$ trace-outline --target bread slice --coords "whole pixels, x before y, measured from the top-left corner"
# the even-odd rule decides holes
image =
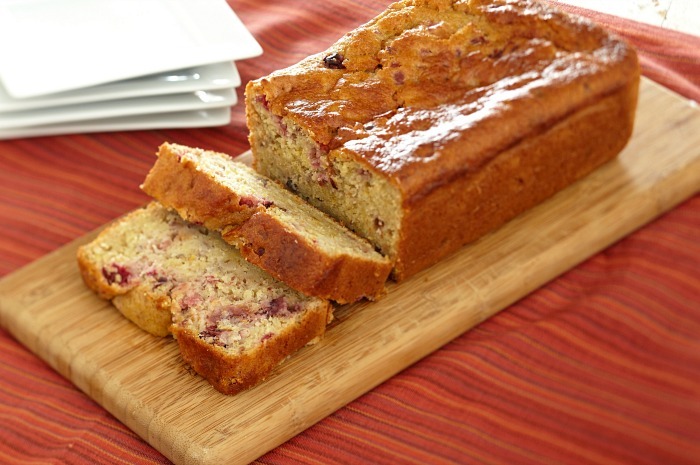
[[[303,198],[369,240],[396,264],[392,276],[399,281],[416,273],[556,193],[618,155],[629,139],[633,128],[640,72],[634,48],[587,20],[562,13],[546,3],[533,0],[399,0],[370,21],[349,32],[326,50],[303,59],[297,64],[246,83],[246,115],[255,170],[293,188]]]
[[[280,185],[225,154],[166,143],[160,147],[157,160],[144,182],[141,188],[164,205],[174,209],[185,219],[222,233],[224,240],[237,246],[245,259],[264,269],[280,280],[303,293],[342,303],[353,302],[363,298],[378,299],[384,292],[384,286],[392,267],[391,262],[373,249],[372,245]]]
[[[154,201],[148,205],[121,218],[102,231],[94,241],[79,248],[78,263],[85,283],[101,297],[112,301],[126,317],[148,332],[161,336],[172,333],[177,340],[184,361],[222,393],[233,394],[259,383],[283,360],[305,345],[315,342],[324,334],[326,326],[333,316],[329,301],[304,295],[290,288],[243,259],[236,249],[222,240],[219,234],[186,222],[175,213]]]

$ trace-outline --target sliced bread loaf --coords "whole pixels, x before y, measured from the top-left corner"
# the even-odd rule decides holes
[[[166,143],[160,147],[157,160],[143,184],[142,189],[164,205],[174,209],[185,219],[221,233],[226,241],[237,246],[244,257],[295,289],[307,294],[344,303],[356,301],[363,298],[376,299],[384,293],[384,286],[392,267],[391,262],[373,249],[372,245],[280,185],[225,154]]]
[[[155,201],[144,208],[132,212],[103,230],[95,240],[79,249],[78,262],[83,278],[87,285],[103,298],[111,300],[123,314],[146,331],[161,336],[172,332],[177,340],[184,361],[222,393],[233,394],[259,383],[283,360],[305,345],[316,341],[324,334],[326,326],[332,317],[332,307],[328,301],[303,295],[275,279],[259,268],[245,261],[236,249],[222,240],[219,234],[187,222]]]
[[[298,194],[373,243],[395,262],[393,277],[400,281],[413,275],[528,210],[615,157],[630,139],[634,125],[639,79],[638,58],[632,47],[588,20],[562,13],[549,3],[532,0],[401,0],[391,3],[386,10],[342,37],[325,51],[308,56],[296,64],[246,83],[246,113],[254,168],[260,173],[293,187]]]

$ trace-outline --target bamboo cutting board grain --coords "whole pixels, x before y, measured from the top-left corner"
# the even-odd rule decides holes
[[[643,80],[635,135],[620,158],[486,237],[401,285],[390,285],[387,297],[376,303],[342,306],[324,341],[306,348],[286,362],[264,384],[234,397],[222,396],[182,365],[174,340],[151,337],[127,321],[109,304],[98,299],[80,281],[75,258],[76,248],[94,237],[91,233],[0,280],[0,322],[20,341],[170,459],[181,464],[246,463],[265,453],[518,299],[697,192],[700,187],[700,112],[691,104],[648,80]]]

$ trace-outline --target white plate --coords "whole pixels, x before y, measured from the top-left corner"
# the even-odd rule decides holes
[[[8,93],[17,99],[60,92],[172,70],[228,61],[235,61],[260,55],[263,50],[224,0],[1,0],[0,8],[0,77]]]
[[[223,62],[214,64],[173,71],[96,86],[44,96],[21,99],[12,98],[0,84],[0,113],[53,107],[81,103],[156,95],[192,92],[199,90],[214,90],[241,86],[240,76],[234,63],[230,62]]]
[[[117,131],[190,128],[223,126],[230,123],[231,107],[224,107],[190,111],[117,117],[85,121],[9,129],[0,129],[0,139],[8,139],[80,133],[111,132]]]
[[[200,91],[169,95],[153,96],[65,106],[0,114],[0,129],[4,129],[98,119],[143,114],[195,110],[227,106],[231,106],[237,103],[237,96],[234,88],[210,91]]]

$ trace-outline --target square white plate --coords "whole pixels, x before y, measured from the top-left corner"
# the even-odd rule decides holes
[[[7,139],[81,133],[87,133],[155,129],[171,129],[224,126],[231,122],[231,107],[224,107],[201,110],[140,115],[100,119],[84,121],[8,129],[0,129],[0,139]]]
[[[65,91],[177,69],[248,58],[262,54],[261,47],[224,0],[1,0],[0,5],[0,61],[0,77],[9,95],[17,99]]]
[[[233,61],[214,64],[172,71],[80,89],[42,96],[19,99],[11,97],[0,83],[0,114],[15,111],[22,111],[91,102],[156,95],[192,92],[199,90],[213,90],[237,87],[241,85],[241,78]]]
[[[178,94],[153,96],[55,107],[47,109],[40,109],[0,114],[0,129],[5,129],[99,119],[155,113],[187,111],[220,107],[226,106],[230,107],[237,103],[237,95],[234,88],[209,91],[198,91]]]

